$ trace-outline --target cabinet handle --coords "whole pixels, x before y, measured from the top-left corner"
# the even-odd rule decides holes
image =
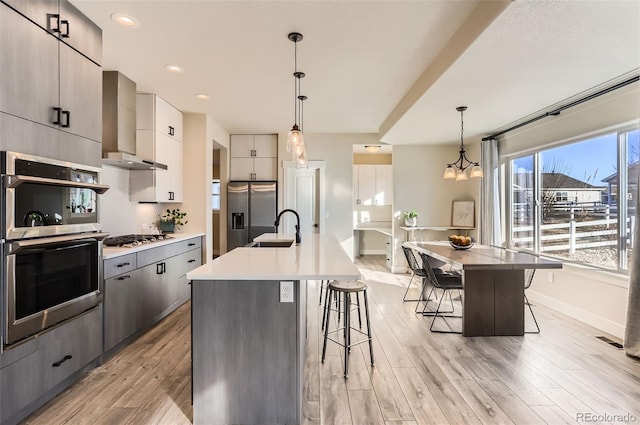
[[[167,193],[169,194],[169,200],[175,200],[175,193],[171,191]]]
[[[173,126],[168,126],[169,130],[169,134],[170,136],[174,136],[175,134],[174,130],[175,130]]]
[[[70,126],[70,111],[66,110],[62,110],[60,114],[64,117],[66,117],[66,121],[65,119],[64,123],[61,123],[61,127],[65,128],[69,128]]]
[[[162,272],[165,273],[166,273],[166,263],[163,262],[162,265]]]
[[[357,205],[361,204],[361,200],[359,199],[357,199],[356,204],[359,204]]]
[[[62,359],[52,364],[52,367],[58,367],[62,365],[62,363],[66,362],[68,360],[72,359],[72,355],[65,355]]]
[[[123,280],[130,279],[131,277],[131,275],[124,275],[126,276],[121,276],[116,279],[116,280],[123,281]]]
[[[188,261],[188,263],[192,263],[196,261],[195,259],[192,259]]]
[[[130,263],[128,262],[123,262],[125,263],[120,263],[115,266],[118,268],[119,268],[130,265]]]
[[[47,14],[47,28],[48,32],[55,33],[60,33],[60,15],[58,14]],[[51,24],[54,22],[55,26]]]
[[[156,274],[163,274],[163,263],[159,263],[157,264],[156,265]]]
[[[61,38],[69,38],[69,21],[67,20],[61,20],[60,22],[60,26]],[[63,33],[62,30],[63,25],[65,27],[65,31]]]
[[[197,244],[195,243],[191,242],[193,243],[188,243],[188,246],[194,246]]]
[[[252,149],[250,154],[252,158],[253,157],[256,157],[257,155],[256,150],[254,149]]]
[[[52,123],[56,125],[60,125],[61,123],[61,118],[62,108],[58,107],[53,107],[52,109],[54,113]]]
[[[252,180],[256,180],[257,176],[256,173],[251,173],[250,175],[250,179]]]

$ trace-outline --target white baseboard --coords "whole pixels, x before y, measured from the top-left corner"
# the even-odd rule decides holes
[[[527,290],[527,296],[530,301],[535,302],[553,309],[612,335],[622,339],[624,338],[624,325],[612,321],[596,315],[590,312],[556,299],[547,295],[531,290]]]
[[[391,272],[395,274],[403,274],[407,273],[408,270],[407,267],[403,266],[397,266],[393,265],[391,269]]]
[[[369,249],[370,250],[362,249],[360,251],[360,255],[386,255],[386,251],[385,249],[381,250]]]

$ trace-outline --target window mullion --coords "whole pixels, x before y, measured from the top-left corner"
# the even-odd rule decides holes
[[[535,252],[541,253],[541,221],[542,215],[541,211],[542,203],[541,195],[542,175],[541,169],[542,161],[541,153],[537,152],[534,156],[534,180],[533,178],[534,201],[533,237],[534,239],[533,247]]]

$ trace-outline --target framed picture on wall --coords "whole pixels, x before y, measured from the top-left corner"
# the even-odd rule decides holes
[[[452,227],[475,227],[475,205],[474,201],[453,201],[452,206]]]

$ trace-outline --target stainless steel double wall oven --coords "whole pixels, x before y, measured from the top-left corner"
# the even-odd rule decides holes
[[[3,344],[5,348],[98,305],[102,297],[102,239],[107,235],[99,232],[100,194],[109,188],[99,183],[100,172],[99,168],[6,151],[0,154],[2,181],[0,204],[2,276],[2,315]]]

